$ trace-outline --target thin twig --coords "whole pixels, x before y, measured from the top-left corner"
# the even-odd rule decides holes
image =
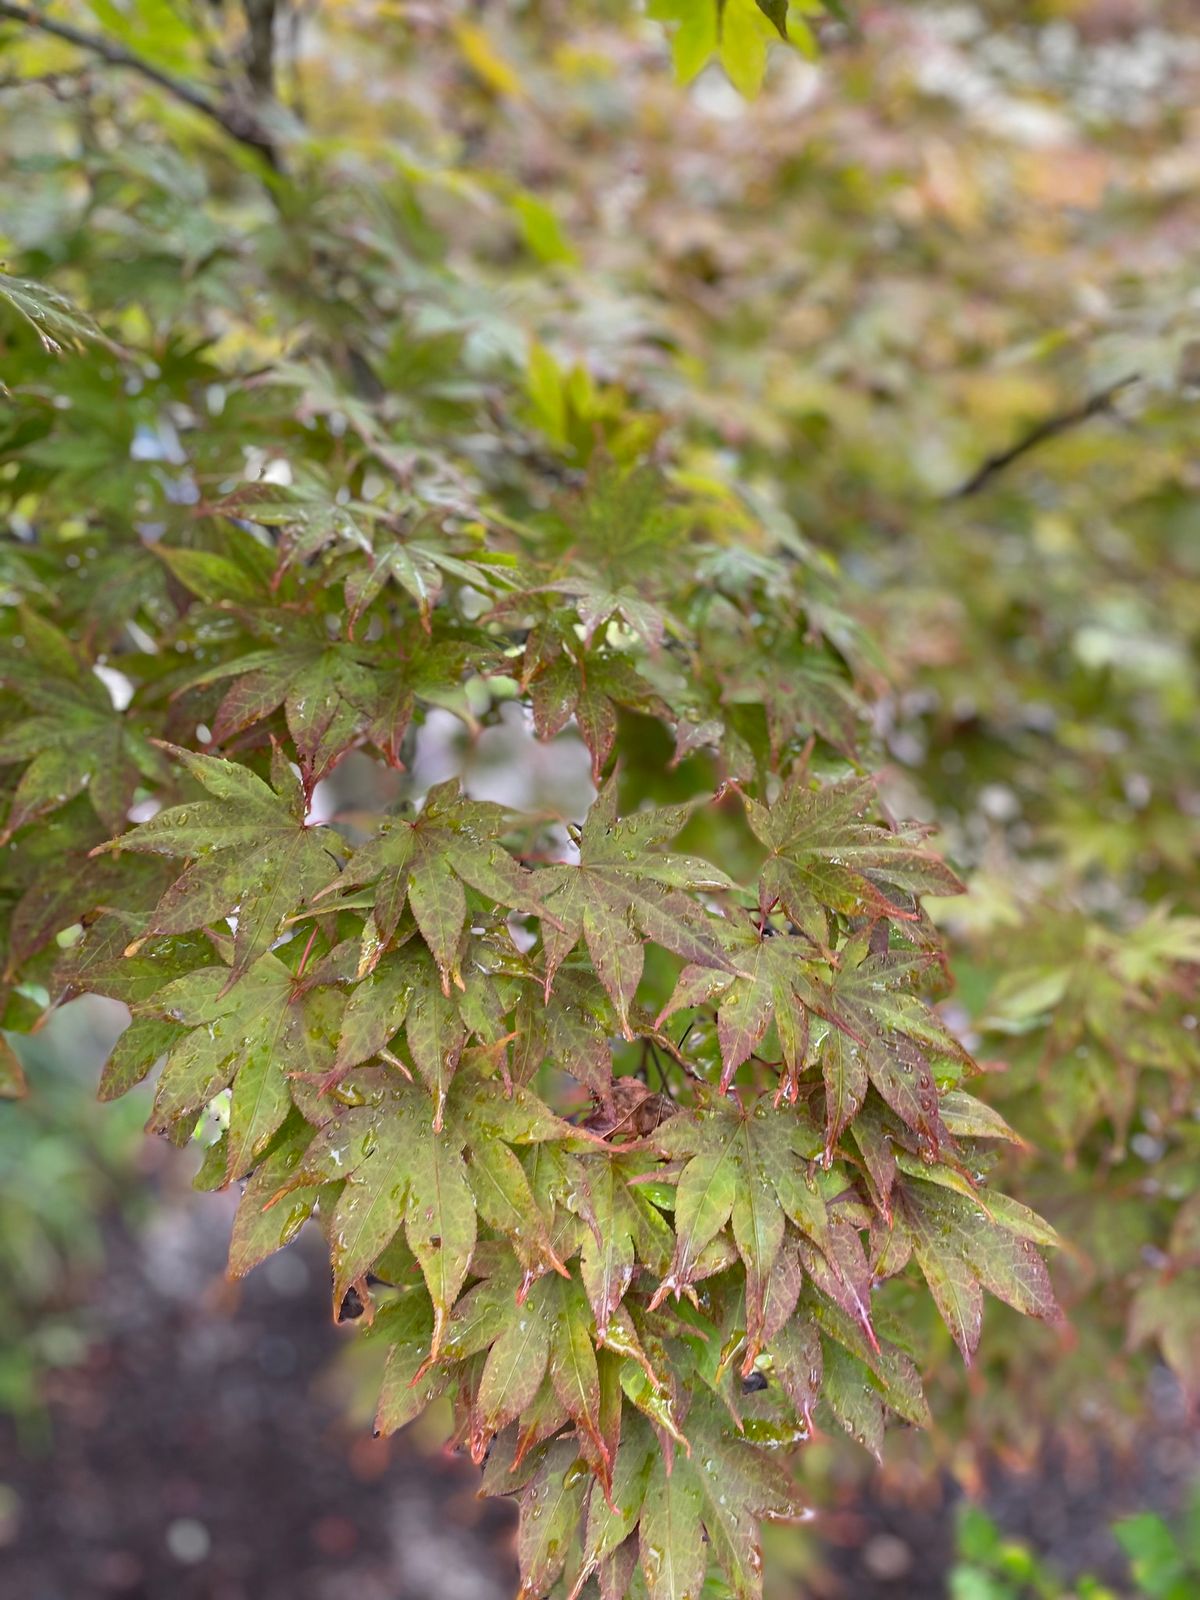
[[[274,144],[250,109],[231,102],[219,103],[197,87],[161,69],[142,57],[100,34],[86,31],[49,17],[27,6],[0,0],[0,17],[49,34],[96,56],[111,66],[134,72],[210,120],[229,137],[262,155],[274,169],[279,167],[279,159]]]
[[[1141,374],[1132,372],[1089,397],[1077,407],[1050,417],[1039,423],[1009,448],[987,458],[975,472],[957,488],[942,497],[948,503],[970,497],[985,488],[993,478],[1021,457],[1043,443],[1096,416],[1111,410],[1111,402],[1117,394],[1138,380]]]

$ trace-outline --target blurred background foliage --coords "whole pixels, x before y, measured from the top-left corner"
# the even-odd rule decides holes
[[[922,814],[973,892],[939,909],[958,986],[942,1007],[992,1068],[981,1089],[1024,1137],[1002,1181],[1060,1228],[1069,1245],[1054,1265],[1070,1321],[1067,1337],[993,1308],[978,1367],[967,1374],[923,1301],[898,1284],[887,1291],[934,1365],[937,1432],[889,1440],[889,1469],[934,1455],[976,1485],[983,1451],[1033,1459],[1050,1432],[1129,1443],[1145,1425],[1152,1372],[1165,1361],[1185,1390],[1200,1389],[1200,18],[1188,0],[792,6],[792,50],[755,32],[724,62],[702,66],[677,26],[678,6],[322,0],[320,5],[82,0],[46,14],[107,42],[107,56],[0,7],[0,257],[15,276],[45,279],[99,318],[112,343],[148,356],[113,398],[118,349],[109,367],[61,359],[32,336],[9,282],[0,371],[0,556],[23,585],[38,578],[27,541],[34,518],[88,555],[89,516],[130,520],[148,542],[184,525],[232,455],[248,481],[316,500],[337,480],[375,493],[364,455],[381,452],[412,487],[414,503],[467,504],[481,481],[501,503],[538,472],[562,487],[603,486],[606,464],[657,463],[715,516],[774,534],[828,587],[832,628],[875,683],[874,733],[897,814]],[[97,1216],[137,1204],[127,1107],[88,1112],[85,1045],[63,1024],[23,1049],[34,1093],[0,1113],[0,1403],[27,1409],[36,1393],[35,1367],[69,1351],[59,1304],[77,1270],[96,1260]],[[475,792],[576,815],[590,796],[589,761],[571,733],[542,750],[501,717],[485,729],[456,703],[422,729],[413,788],[461,769]],[[690,793],[650,721],[621,712],[629,795]],[[110,616],[154,611],[168,579],[151,555],[85,573]],[[973,1537],[955,1596],[1059,1592],[1002,1565]],[[329,804],[348,808],[384,780],[357,757],[334,777]],[[636,509],[609,506],[612,561],[637,572]],[[89,335],[67,312],[36,329],[46,346]],[[715,836],[688,841],[719,860],[746,846],[717,819]],[[768,704],[778,682],[746,680],[746,702]],[[812,1448],[812,1477],[842,1472]]]

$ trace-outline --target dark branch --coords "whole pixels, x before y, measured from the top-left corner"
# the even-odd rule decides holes
[[[242,0],[247,26],[246,72],[254,91],[264,98],[273,97],[275,92],[275,44],[276,0]]]
[[[1117,394],[1138,380],[1140,373],[1127,375],[1092,395],[1077,407],[1046,419],[1036,425],[1013,445],[1003,451],[988,457],[972,475],[958,487],[942,498],[947,503],[967,498],[981,491],[996,476],[1021,457],[1047,441],[1096,416],[1111,410],[1111,403]]]
[[[279,159],[273,143],[248,108],[229,103],[219,103],[191,84],[164,71],[142,57],[100,34],[89,32],[48,17],[26,6],[0,0],[0,17],[49,34],[88,52],[114,67],[134,72],[207,118],[229,137],[262,155],[274,169],[279,167]]]

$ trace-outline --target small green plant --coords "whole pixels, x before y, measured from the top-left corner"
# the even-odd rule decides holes
[[[960,1509],[957,1526],[957,1560],[950,1579],[951,1600],[1118,1600],[1117,1592],[1086,1575],[1068,1583],[1024,1541],[1006,1538],[992,1519],[979,1507],[966,1504]],[[1189,1511],[1175,1527],[1155,1513],[1144,1513],[1117,1521],[1112,1533],[1129,1560],[1134,1589],[1126,1592],[1142,1600],[1188,1600],[1200,1590],[1200,1540],[1197,1517],[1200,1508],[1200,1495],[1194,1494]]]
[[[1150,1512],[1119,1521],[1113,1530],[1130,1563],[1131,1573],[1140,1594],[1151,1600],[1188,1600],[1200,1590],[1200,1489],[1193,1492],[1187,1512],[1175,1526]]]

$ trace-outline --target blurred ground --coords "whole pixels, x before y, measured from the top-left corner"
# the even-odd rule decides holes
[[[0,1535],[0,1600],[508,1600],[516,1587],[510,1507],[476,1499],[477,1474],[468,1464],[439,1454],[423,1459],[407,1443],[383,1442],[348,1424],[330,1364],[345,1338],[331,1323],[318,1238],[309,1250],[292,1249],[236,1292],[221,1285],[229,1218],[207,1195],[192,1205],[166,1208],[137,1244],[126,1234],[111,1240],[108,1267],[91,1306],[94,1338],[86,1364],[52,1374],[48,1386],[53,1434],[48,1450],[18,1448],[12,1423],[0,1418],[0,1476],[12,1491]]]

